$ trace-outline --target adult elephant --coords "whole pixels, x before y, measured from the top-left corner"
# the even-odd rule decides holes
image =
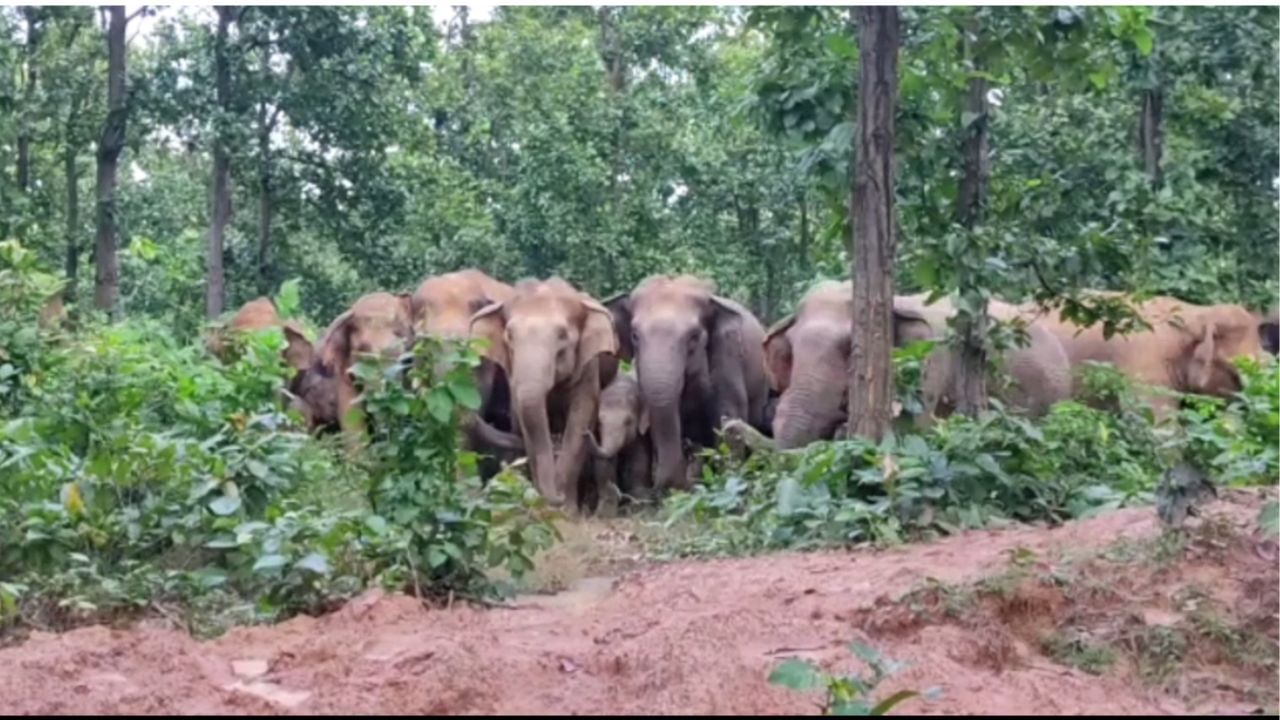
[[[795,313],[771,327],[765,345],[771,384],[780,395],[772,431],[779,448],[796,448],[820,439],[830,439],[847,420],[847,388],[852,326],[852,283],[829,281],[814,287],[803,299]],[[1010,350],[1002,359],[1015,384],[1004,397],[1009,404],[1036,414],[1069,395],[1070,369],[1060,344],[1050,332],[1032,325],[1028,328],[1030,346]],[[894,344],[901,346],[917,340],[941,340],[952,309],[945,300],[928,306],[925,295],[895,296],[893,315]],[[949,410],[945,394],[953,373],[946,347],[937,347],[925,362],[922,392],[926,407],[923,421]],[[1010,319],[1018,311],[1012,306],[992,300],[990,313],[997,318]]]
[[[265,296],[246,302],[223,326],[212,328],[205,336],[205,347],[209,352],[225,362],[231,359],[231,352],[228,340],[230,335],[260,331],[270,328],[279,328],[284,332],[287,344],[282,353],[285,362],[294,369],[301,371],[309,367],[313,358],[313,348],[301,326],[293,320],[282,320],[273,301]]]
[[[1242,381],[1232,359],[1242,356],[1261,357],[1267,322],[1236,304],[1194,305],[1165,295],[1137,301],[1117,293],[1099,293],[1123,299],[1150,327],[1146,330],[1105,338],[1101,324],[1083,328],[1052,313],[1024,307],[1024,314],[1043,317],[1043,322],[1060,340],[1074,369],[1088,362],[1109,362],[1131,380],[1152,388],[1167,388],[1176,391],[1226,397],[1240,390]],[[1177,399],[1159,391],[1140,390],[1159,418],[1169,415],[1177,406]]]
[[[616,372],[616,342],[609,310],[558,277],[546,281],[528,280],[518,282],[510,299],[490,304],[471,318],[471,333],[488,341],[486,356],[505,374],[511,390],[513,418],[529,458],[533,483],[554,506],[581,501],[579,479],[586,460],[586,437],[596,421],[600,392]],[[553,433],[560,436],[559,444],[553,442]]]
[[[1018,307],[992,298],[988,303],[988,313],[994,319],[1006,322],[1021,318],[1026,323],[1027,345],[1008,349],[999,359],[1012,383],[1006,387],[991,387],[992,393],[1011,408],[1035,416],[1043,415],[1053,404],[1071,397],[1071,365],[1060,340],[1040,322],[1023,318]],[[945,338],[947,323],[955,310],[945,297],[929,305],[927,293],[895,297],[894,306],[895,343],[900,345],[921,339],[940,341]],[[919,419],[923,425],[933,418],[949,415],[956,405],[949,395],[955,373],[953,356],[947,347],[937,347],[926,360],[922,375],[922,397],[925,408]]]
[[[459,340],[471,337],[471,317],[493,303],[508,302],[514,294],[514,288],[474,269],[467,269],[426,278],[412,295],[411,306],[415,334],[419,336],[429,335],[444,339]],[[519,438],[506,431],[511,427],[509,390],[506,378],[494,362],[486,359],[476,368],[475,381],[482,400],[479,414],[488,422],[479,424],[470,413],[463,424],[470,449],[485,452],[521,449]]]
[[[375,292],[362,297],[331,323],[315,347],[312,361],[307,370],[296,377],[290,388],[295,398],[294,407],[302,413],[312,428],[337,424],[345,431],[362,430],[362,424],[353,420],[350,410],[357,396],[357,387],[350,371],[362,355],[379,355],[388,360],[397,357],[412,344],[413,330],[410,295]]]
[[[689,486],[682,443],[686,439],[707,447],[714,442],[714,430],[727,420],[741,419],[758,428],[764,427],[768,388],[763,355],[764,328],[752,313],[734,301],[715,295],[715,286],[708,281],[685,275],[676,277],[652,276],[641,282],[631,293],[614,297],[606,302],[613,316],[621,357],[634,360],[655,453],[654,489]]]

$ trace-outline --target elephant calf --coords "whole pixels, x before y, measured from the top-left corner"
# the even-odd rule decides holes
[[[619,373],[601,393],[597,422],[597,433],[599,440],[589,435],[587,439],[593,456],[593,468],[597,514],[610,515],[616,510],[620,495],[641,502],[648,500],[651,488],[649,440],[639,383],[633,373]]]

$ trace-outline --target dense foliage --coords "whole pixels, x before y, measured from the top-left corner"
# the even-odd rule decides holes
[[[423,344],[409,384],[397,382],[406,365],[386,369],[390,383],[369,389],[370,421],[378,429],[366,454],[353,459],[331,441],[312,438],[281,410],[283,335],[273,330],[245,338],[235,361],[225,365],[210,357],[194,338],[179,342],[164,328],[144,319],[81,329],[74,337],[37,329],[31,316],[21,323],[7,311],[0,326],[0,347],[23,349],[4,358],[6,417],[0,428],[0,622],[41,626],[177,604],[196,629],[213,629],[233,620],[266,620],[327,607],[373,583],[427,593],[492,591],[485,571],[501,565],[517,577],[531,566],[530,557],[555,537],[535,491],[510,471],[481,486],[473,473],[474,459],[456,450],[457,410],[475,395],[470,371],[478,357],[467,348],[447,349]],[[436,352],[451,352],[445,396],[417,392]],[[7,262],[0,271],[6,293],[18,285],[40,286],[29,273]],[[21,248],[10,245],[5,258],[24,258]]]
[[[473,265],[505,280],[559,274],[600,298],[630,288],[648,273],[688,271],[710,278],[769,322],[788,311],[813,280],[846,276],[849,174],[859,47],[848,8],[618,7],[497,7],[485,18],[434,7],[252,7],[151,10],[129,17],[127,129],[117,200],[122,323],[106,324],[92,314],[95,157],[107,110],[107,43],[93,8],[0,7],[0,14],[0,161],[0,624],[52,625],[101,612],[179,606],[191,624],[269,618],[319,608],[376,582],[425,592],[489,590],[484,571],[500,565],[519,575],[555,536],[534,491],[512,471],[481,485],[455,441],[457,417],[477,401],[469,376],[476,352],[424,342],[393,367],[365,367],[371,444],[358,458],[300,432],[278,403],[285,376],[279,332],[251,338],[230,364],[211,360],[198,343],[211,267],[223,267],[227,308],[259,295],[276,295],[281,312],[322,328],[363,292],[410,289],[426,275]],[[963,315],[990,295],[1060,301],[1087,287],[1167,293],[1195,302],[1238,301],[1263,310],[1276,302],[1280,12],[1275,8],[914,8],[904,9],[897,129],[898,289],[952,292]],[[1107,411],[1069,401],[1034,423],[993,409],[872,444],[853,439],[739,461],[713,453],[702,487],[667,504],[672,541],[675,552],[739,552],[899,538],[1008,520],[1060,520],[1151,498],[1170,466],[1183,459],[1221,482],[1275,482],[1280,374],[1272,364],[1245,367],[1245,390],[1229,402],[1194,399],[1174,425],[1154,428],[1113,375],[1098,371],[1094,388],[1112,401]],[[980,219],[957,214],[966,175],[962,146],[979,127],[990,136],[989,176]],[[229,162],[231,215],[221,253],[209,258],[215,147]],[[915,414],[922,346],[899,352],[900,405]],[[41,306],[63,287],[75,332],[37,326]],[[1105,309],[1069,306],[1078,316],[1118,323]],[[433,376],[441,353],[452,370]]]
[[[777,549],[888,542],[1015,521],[1059,522],[1129,505],[1151,503],[1170,470],[1184,461],[1221,485],[1274,485],[1280,473],[1275,442],[1280,433],[1280,366],[1270,360],[1263,364],[1242,363],[1244,389],[1230,402],[1192,396],[1191,408],[1177,421],[1154,426],[1149,411],[1135,400],[1122,375],[1102,365],[1087,375],[1091,391],[1111,408],[1097,409],[1075,401],[1060,402],[1044,417],[1034,421],[1006,413],[998,405],[974,419],[956,415],[919,434],[904,423],[899,432],[877,444],[858,439],[818,443],[796,452],[756,454],[742,462],[725,446],[709,452],[701,486],[666,501],[664,551],[676,554],[745,554]]]
[[[630,287],[648,272],[689,270],[711,277],[770,321],[789,308],[809,281],[846,272],[844,222],[857,49],[850,15],[840,8],[496,8],[488,19],[439,8],[249,8],[237,14],[228,43],[231,97],[220,107],[214,92],[214,14],[206,8],[174,9],[132,20],[129,51],[130,123],[121,176],[122,296],[126,314],[147,314],[189,334],[201,317],[213,141],[222,137],[230,148],[233,214],[224,256],[229,307],[300,276],[309,313],[324,323],[363,291],[408,288],[427,274],[473,264],[507,279],[558,272],[600,297]],[[905,10],[899,132],[900,286],[1051,296],[1088,286],[1165,291],[1192,301],[1241,300],[1258,307],[1274,301],[1277,258],[1277,12],[1275,8],[912,8]],[[13,39],[0,55],[0,238],[16,237],[39,254],[45,267],[90,272],[93,140],[104,109],[105,47],[89,8],[0,11],[0,32]],[[991,140],[990,190],[982,224],[965,231],[954,220],[963,130],[987,121]],[[1162,97],[1160,178],[1149,177],[1135,138],[1145,92]],[[990,85],[989,118],[979,119],[962,108],[967,82],[977,75]],[[16,188],[18,140],[29,137],[28,188]],[[87,307],[87,283],[79,282],[73,298]]]

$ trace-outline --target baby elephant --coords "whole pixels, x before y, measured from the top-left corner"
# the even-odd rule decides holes
[[[645,415],[638,381],[633,372],[620,373],[601,392],[597,422],[598,442],[595,436],[588,434],[587,441],[593,456],[592,470],[595,481],[588,490],[596,493],[596,514],[606,516],[615,514],[621,494],[635,501],[645,502],[650,496],[650,454]]]

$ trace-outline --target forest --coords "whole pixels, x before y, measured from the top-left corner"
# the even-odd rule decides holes
[[[1083,601],[1071,589],[1099,580],[1100,555],[1060,573],[1044,538],[1013,545],[999,584],[947,571],[893,600],[975,633],[1032,585],[1059,593],[1049,625],[1016,640],[1091,682],[1152,686],[1183,710],[1276,707],[1280,592],[1218,577],[1259,607],[1196,595],[1158,569],[1204,562],[1277,585],[1280,466],[1280,9],[1263,7],[275,6],[0,7],[0,252],[0,654],[39,651],[42,634],[159,621],[194,639],[232,638],[236,626],[338,621],[378,588],[443,612],[465,602],[491,615],[601,575],[651,572],[677,586],[707,558],[818,550],[873,554],[1013,527],[1047,532],[1094,522],[1108,572],[1149,579],[1150,597]],[[867,621],[853,647],[868,676],[827,675],[846,660],[785,654],[720,671],[761,675],[734,698],[698,694],[726,680],[705,667],[685,674],[698,692],[626,696],[630,712],[797,712],[785,689],[825,693],[824,713],[881,714],[908,697],[962,713],[993,711],[937,677],[946,662]],[[601,710],[618,697],[526,700],[432,676],[442,701],[383,695],[381,707],[421,712]],[[139,700],[95,690],[66,708],[37,691],[37,671],[0,680],[0,698],[24,696],[24,712],[202,712],[192,699]],[[905,682],[942,686],[942,694],[906,692],[871,640],[918,661]],[[1102,622],[1163,593],[1175,623]],[[1195,684],[1207,656],[1224,680],[1211,692]],[[257,691],[250,713],[295,706]],[[1135,706],[1065,706],[1060,712],[1145,712]],[[311,712],[351,711],[341,700],[311,698]],[[533,349],[560,342],[538,370]],[[682,367],[657,361],[665,342]]]

